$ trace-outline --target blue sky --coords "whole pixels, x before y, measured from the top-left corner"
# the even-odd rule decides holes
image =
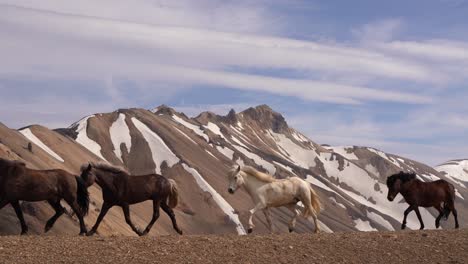
[[[13,128],[38,123],[54,128],[67,126],[85,115],[130,107],[152,108],[161,104],[167,104],[192,115],[205,110],[224,114],[231,108],[241,110],[253,105],[266,104],[285,115],[289,123],[318,143],[336,145],[360,145],[373,147],[435,165],[450,159],[468,157],[468,17],[468,2],[464,0],[358,1],[247,0],[233,1],[198,0],[166,1],[83,0],[77,1],[42,0],[0,0],[0,93],[0,121]]]

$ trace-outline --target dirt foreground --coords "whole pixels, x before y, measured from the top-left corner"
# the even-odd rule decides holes
[[[177,236],[137,238],[131,237],[70,237],[40,236],[18,237],[0,237],[0,263],[144,263],[283,263],[468,263],[468,229],[458,231],[425,231],[366,233],[339,233],[333,234],[305,235],[237,236]]]

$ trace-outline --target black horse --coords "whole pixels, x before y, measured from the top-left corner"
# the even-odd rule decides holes
[[[131,227],[134,232],[140,236],[148,234],[152,227],[159,217],[159,213],[160,207],[170,216],[174,228],[179,234],[183,234],[181,230],[178,226],[176,220],[175,215],[172,209],[176,207],[178,203],[178,189],[175,181],[156,174],[152,174],[140,176],[130,176],[127,172],[122,169],[105,164],[94,164],[90,163],[82,166],[82,179],[89,185],[95,182],[101,187],[104,201],[100,214],[94,226],[88,233],[89,236],[94,235],[98,228],[100,223],[110,208],[116,205],[122,207],[127,224]],[[129,205],[142,202],[148,200],[153,200],[153,216],[146,229],[142,231],[134,226],[131,220]]]
[[[455,218],[455,228],[459,228],[457,212],[454,204],[455,200],[455,189],[453,185],[444,180],[440,180],[426,183],[421,181],[416,178],[416,174],[401,172],[387,178],[387,185],[389,190],[388,195],[388,200],[393,201],[398,194],[401,193],[405,200],[410,206],[404,213],[404,218],[402,226],[402,230],[406,228],[408,214],[414,210],[416,213],[421,225],[421,230],[424,230],[424,224],[418,207],[433,207],[438,210],[439,214],[436,220],[436,228],[440,228],[440,221],[444,216],[447,220],[451,212],[452,212]]]
[[[47,222],[45,228],[45,232],[49,231],[55,223],[63,214],[65,210],[59,202],[63,199],[68,203],[78,218],[80,223],[80,235],[86,234],[86,226],[83,218],[88,213],[89,203],[89,195],[86,184],[82,179],[63,170],[58,169],[52,170],[35,170],[27,168],[25,164],[19,161],[11,161],[0,158],[0,210],[9,203],[13,206],[21,225],[21,235],[27,234],[28,230],[19,201],[28,201],[32,202],[41,201],[46,201],[52,206],[56,213]]]

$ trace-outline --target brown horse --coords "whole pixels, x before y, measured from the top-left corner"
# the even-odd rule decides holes
[[[167,179],[160,175],[154,174],[139,176],[130,176],[127,172],[122,169],[105,164],[95,164],[92,163],[82,166],[82,173],[81,177],[89,184],[97,183],[101,187],[104,201],[100,214],[94,226],[88,233],[89,237],[95,234],[101,222],[110,208],[116,205],[122,207],[126,222],[137,235],[143,236],[148,234],[152,227],[159,217],[159,212],[160,206],[171,219],[174,228],[179,234],[183,234],[181,230],[178,226],[176,220],[175,215],[172,209],[176,207],[178,203],[178,190],[175,181]],[[144,231],[140,231],[132,222],[130,216],[129,205],[142,202],[148,200],[153,200],[153,215],[152,219]]]
[[[89,196],[86,185],[82,179],[71,174],[63,170],[35,170],[27,168],[23,162],[6,160],[0,158],[0,209],[8,204],[12,205],[21,224],[22,236],[28,232],[28,226],[26,225],[19,201],[28,201],[33,202],[46,200],[54,209],[56,213],[47,222],[44,232],[48,232],[53,226],[56,221],[65,211],[59,202],[63,199],[69,204],[79,220],[80,224],[80,235],[84,235],[87,231],[83,218],[88,212],[89,200]]]
[[[402,172],[390,176],[387,180],[387,185],[389,190],[388,195],[388,200],[393,201],[398,194],[401,193],[406,201],[410,206],[404,213],[404,218],[402,226],[402,230],[406,228],[407,218],[409,213],[414,210],[416,213],[421,225],[421,230],[424,230],[424,224],[418,207],[433,207],[437,209],[439,213],[439,215],[436,220],[436,228],[440,228],[440,221],[444,216],[447,220],[451,211],[455,218],[455,228],[459,228],[458,218],[454,203],[455,201],[455,189],[453,185],[444,180],[440,180],[426,183],[416,179],[416,174]]]

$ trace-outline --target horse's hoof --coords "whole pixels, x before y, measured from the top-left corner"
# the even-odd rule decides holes
[[[94,231],[90,231],[86,233],[87,234],[85,235],[89,237],[94,235],[96,233]]]
[[[293,228],[289,228],[289,233],[293,233],[294,231],[294,229]]]
[[[248,234],[252,234],[253,233],[253,229],[251,228],[248,229]]]
[[[86,236],[87,234],[87,232],[80,232],[79,236]]]
[[[181,230],[177,230],[177,232],[179,235],[183,235],[183,231]]]

